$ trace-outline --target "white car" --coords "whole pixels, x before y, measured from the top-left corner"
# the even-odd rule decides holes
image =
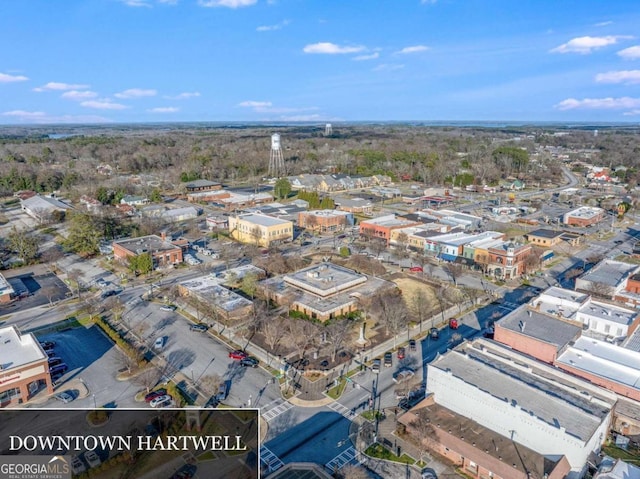
[[[172,401],[172,397],[169,395],[163,395],[152,399],[149,403],[149,405],[154,408],[158,407],[162,407],[162,404]]]
[[[156,339],[154,343],[154,349],[158,350],[162,350],[164,347],[166,343],[166,338],[163,336],[161,336]]]
[[[85,452],[84,456],[87,463],[90,467],[96,467],[100,465],[101,461],[95,451],[92,450],[90,451]]]
[[[393,381],[397,383],[405,382],[406,381],[412,378],[415,374],[413,370],[406,368],[407,369],[402,369],[395,373],[393,377]]]
[[[177,309],[176,306],[170,305],[166,305],[161,307],[160,308],[161,311],[172,312],[176,310]]]
[[[65,392],[67,391],[56,394],[55,397],[58,401],[59,400],[65,404],[66,404],[73,401],[74,400],[74,396],[68,392]]]

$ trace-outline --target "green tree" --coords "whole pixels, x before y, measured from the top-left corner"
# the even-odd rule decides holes
[[[152,202],[157,203],[163,202],[163,199],[158,188],[154,188],[149,196],[149,200]]]
[[[24,263],[30,263],[36,258],[38,251],[38,246],[40,242],[37,237],[29,235],[26,231],[18,231],[14,225],[7,237],[7,242],[10,250],[14,252]]]
[[[92,217],[84,213],[74,213],[69,215],[69,224],[68,235],[63,244],[66,248],[83,256],[91,256],[99,253],[99,244],[101,236]]]
[[[253,299],[255,295],[257,289],[257,285],[258,279],[257,275],[253,273],[249,273],[244,275],[242,279],[240,289],[249,296]]]
[[[291,184],[287,178],[281,178],[276,181],[274,188],[274,195],[279,199],[284,199],[288,197],[292,190]]]
[[[152,257],[150,253],[143,253],[136,256],[129,257],[129,268],[132,272],[140,274],[147,274],[153,271],[153,261]]]

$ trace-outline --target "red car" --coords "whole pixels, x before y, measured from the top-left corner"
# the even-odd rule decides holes
[[[397,353],[397,358],[400,360],[405,358],[405,355],[406,351],[404,347],[399,347]]]
[[[231,358],[235,360],[241,360],[248,357],[247,353],[241,350],[237,350],[229,352],[229,358]]]
[[[419,266],[415,266],[410,268],[410,272],[423,272],[423,268]]]
[[[458,329],[459,325],[458,320],[455,318],[450,318],[449,321],[449,328],[452,329]]]
[[[156,398],[167,394],[167,393],[166,389],[162,388],[151,392],[146,395],[145,396],[145,402],[149,402]]]

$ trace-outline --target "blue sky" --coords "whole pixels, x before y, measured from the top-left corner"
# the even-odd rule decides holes
[[[636,0],[387,0],[24,0],[1,2],[0,11],[0,123],[138,122],[187,121],[370,121],[437,120],[638,122],[640,118],[640,3]]]

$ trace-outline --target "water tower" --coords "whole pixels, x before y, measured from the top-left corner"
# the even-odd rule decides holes
[[[329,136],[332,135],[333,131],[332,130],[332,125],[329,123],[328,122],[325,126],[325,133],[324,131],[325,136]]]
[[[280,140],[280,135],[276,133],[271,136],[271,148],[269,164],[268,171],[269,176],[274,177],[279,177],[284,174],[284,162]]]

